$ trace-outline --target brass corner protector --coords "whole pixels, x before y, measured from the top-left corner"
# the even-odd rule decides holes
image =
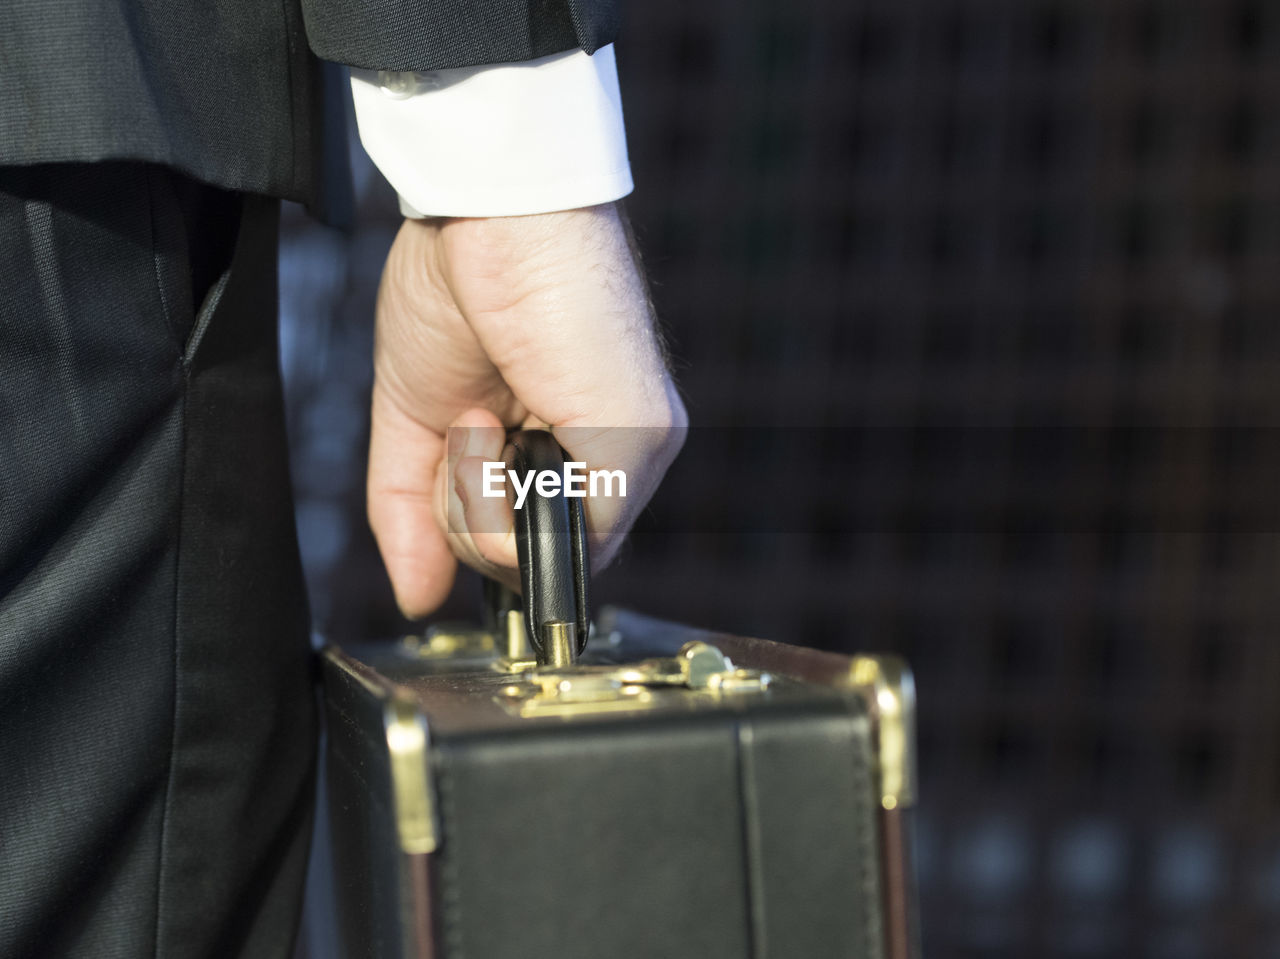
[[[882,807],[887,810],[913,806],[916,800],[916,696],[913,674],[905,659],[892,655],[859,655],[853,657],[848,680],[850,686],[863,692],[867,699],[872,720],[875,724],[880,767]]]
[[[430,773],[429,742],[426,721],[412,701],[394,694],[388,701],[385,710],[385,729],[397,832],[402,851],[408,854],[433,853],[439,844],[435,805]]]

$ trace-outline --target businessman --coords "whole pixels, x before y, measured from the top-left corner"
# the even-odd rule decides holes
[[[278,200],[289,197],[332,219],[343,207],[341,155],[325,106],[338,91],[316,56],[349,66],[362,140],[399,194],[407,218],[390,252],[379,297],[368,510],[400,604],[408,615],[428,614],[446,595],[458,560],[508,579],[515,558],[496,540],[467,532],[466,492],[439,485],[448,426],[681,426],[685,414],[665,368],[617,200],[631,189],[611,49],[617,14],[609,0],[304,0],[269,4],[251,0],[84,0],[71,4],[5,4],[0,10],[0,558],[0,955],[7,957],[288,957],[293,946],[310,827],[315,729],[305,603],[293,527],[276,352],[275,265]],[[646,499],[677,450],[673,438],[622,453],[633,505]],[[596,552],[606,558],[634,511],[591,515]],[[468,452],[489,456],[492,431],[471,429]],[[605,453],[588,445],[569,452],[590,464]]]

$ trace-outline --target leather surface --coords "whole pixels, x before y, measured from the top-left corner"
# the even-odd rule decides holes
[[[702,721],[676,730],[637,725],[595,730],[559,730],[556,735],[458,740],[442,744],[437,770],[444,836],[440,858],[440,938],[447,956],[495,959],[649,959],[656,956],[737,959],[750,955],[750,933],[743,879],[746,874],[732,724]]]
[[[860,959],[875,955],[877,894],[874,822],[856,747],[859,721],[851,716],[700,716],[669,723],[638,721],[580,729],[544,729],[540,735],[450,740],[442,742],[436,767],[444,835],[440,856],[440,935],[448,959],[476,955],[494,959],[648,959],[659,956],[675,959]]]
[[[515,511],[515,525],[526,625],[535,650],[542,651],[542,627],[550,621],[576,623],[579,652],[585,645],[588,634],[588,562],[582,500],[561,495],[545,497],[531,489],[522,507]],[[550,432],[542,430],[520,430],[512,435],[509,467],[521,476],[546,470],[562,471],[565,455]]]
[[[404,955],[401,917],[404,913],[401,897],[404,886],[393,806],[389,759],[384,730],[383,699],[371,693],[369,687],[325,660],[324,680],[327,708],[325,769],[334,871],[332,878],[337,906],[337,928],[343,944],[341,955],[350,959],[399,959]]]
[[[877,955],[881,936],[879,908],[880,898],[873,761],[865,716],[836,715],[824,717],[810,715],[741,724],[739,753],[746,845],[751,852],[751,884],[754,957],[828,959]]]
[[[884,955],[880,924],[879,848],[871,730],[860,701],[821,686],[787,682],[764,696],[714,708],[523,720],[494,705],[493,697],[506,680],[499,674],[431,674],[428,662],[364,649],[360,654],[420,703],[431,732],[434,787],[442,830],[430,909],[442,959],[599,959],[708,959],[879,959]],[[386,889],[403,868],[394,849],[378,843],[371,826],[334,820],[351,854],[359,857],[362,841],[373,884],[348,893],[361,899],[370,922],[384,921],[387,894],[372,902],[369,889]],[[331,725],[368,722],[368,684],[327,685]],[[376,802],[360,800],[367,814],[376,815]],[[414,916],[404,913],[399,924],[408,928]]]

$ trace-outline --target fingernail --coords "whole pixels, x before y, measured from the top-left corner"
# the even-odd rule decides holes
[[[456,481],[454,487],[454,491],[458,498],[465,512],[468,507],[468,497],[462,481]]]

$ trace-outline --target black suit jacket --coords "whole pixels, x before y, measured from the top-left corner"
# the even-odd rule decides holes
[[[590,52],[613,40],[617,27],[616,0],[84,0],[72,4],[37,2],[0,3],[0,165],[120,159],[161,162],[215,186],[302,201],[320,212],[332,211],[342,151],[323,148],[339,139],[324,109],[326,90],[335,90],[341,80],[324,72],[316,56],[340,63],[375,69],[420,70],[522,60],[580,47]]]

